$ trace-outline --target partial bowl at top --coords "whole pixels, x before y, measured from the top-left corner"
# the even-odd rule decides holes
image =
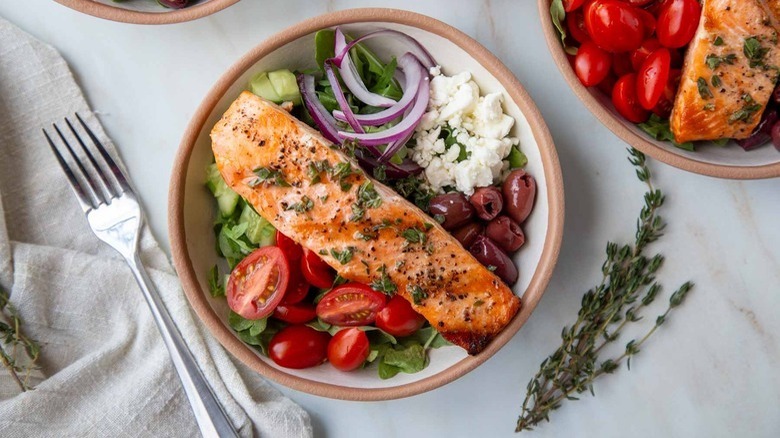
[[[588,88],[583,85],[574,72],[551,18],[551,0],[537,0],[538,8],[545,38],[555,62],[571,88],[593,114],[609,129],[627,143],[646,154],[669,165],[691,172],[720,178],[735,179],[752,179],[780,177],[780,154],[773,146],[764,147],[747,152],[732,142],[725,147],[715,145],[701,144],[694,152],[677,148],[671,142],[657,141],[617,113],[609,97],[596,87]]]
[[[213,334],[232,354],[263,375],[291,388],[327,397],[357,400],[386,400],[414,395],[436,388],[461,376],[486,360],[507,343],[527,320],[544,293],[558,256],[562,235],[564,212],[563,184],[556,152],[549,132],[535,105],[512,73],[493,55],[477,42],[461,32],[437,20],[410,12],[387,9],[355,9],[328,14],[307,20],[271,37],[245,55],[224,74],[205,97],[186,130],[175,161],[169,195],[169,230],[174,262],[191,305]],[[401,374],[389,380],[380,380],[374,368],[345,373],[328,366],[296,370],[281,368],[241,341],[227,324],[228,308],[224,299],[213,299],[208,291],[207,272],[217,261],[213,231],[214,211],[213,198],[204,185],[206,167],[213,161],[209,134],[211,129],[231,103],[247,86],[250,79],[259,72],[281,69],[306,69],[315,67],[314,37],[317,30],[339,26],[352,36],[383,28],[399,30],[419,40],[436,58],[447,75],[469,70],[484,93],[503,92],[506,98],[504,109],[517,120],[511,134],[520,139],[520,145],[528,158],[526,170],[536,178],[538,189],[534,213],[524,225],[527,242],[516,258],[521,277],[513,289],[523,300],[523,307],[506,328],[477,356],[468,356],[459,346],[441,348],[430,352],[430,366],[416,374]],[[368,42],[374,49],[393,50],[392,42],[378,38]]]
[[[215,13],[239,1],[240,0],[190,0],[188,6],[181,9],[167,8],[161,5],[155,0],[126,0],[119,2],[111,0],[54,0],[59,3],[75,10],[97,17],[114,21],[141,24],[166,24],[182,22],[193,20]]]

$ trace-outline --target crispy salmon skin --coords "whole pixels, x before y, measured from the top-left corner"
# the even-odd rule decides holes
[[[466,349],[469,354],[477,354],[507,325],[520,308],[520,299],[495,275],[483,266],[434,220],[390,189],[367,176],[352,159],[337,149],[317,132],[275,105],[245,91],[232,104],[211,131],[212,147],[217,166],[226,182],[281,232],[306,248],[316,252],[344,278],[371,286],[375,289],[389,294],[396,293],[408,300],[447,340]]]
[[[749,137],[759,122],[777,80],[780,55],[778,48],[777,19],[776,13],[780,10],[780,0],[705,0],[698,29],[688,49],[683,69],[681,82],[670,119],[670,128],[678,143],[701,140],[713,140],[727,138],[743,139]]]

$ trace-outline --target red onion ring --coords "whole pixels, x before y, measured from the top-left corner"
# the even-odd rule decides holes
[[[342,111],[340,111],[345,120],[352,128],[357,133],[365,133],[364,129],[356,118],[344,94],[339,81],[332,68],[330,60],[326,60],[324,64],[324,69],[330,84],[334,92],[335,97]]]
[[[319,100],[315,92],[315,80],[313,76],[302,74],[298,76],[298,83],[305,107],[317,126],[319,130],[325,138],[336,144],[342,144],[341,140],[339,139],[336,121]]]

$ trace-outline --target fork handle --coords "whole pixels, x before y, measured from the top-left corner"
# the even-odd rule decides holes
[[[179,377],[196,419],[201,432],[204,437],[238,437],[238,433],[233,426],[197,364],[194,357],[184,341],[183,337],[174,323],[157,290],[151,281],[141,261],[137,252],[132,259],[127,260],[138,284],[150,308]]]

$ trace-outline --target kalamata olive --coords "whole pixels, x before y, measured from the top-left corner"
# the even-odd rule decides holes
[[[481,263],[489,268],[494,267],[494,272],[497,275],[510,286],[516,282],[519,274],[517,268],[509,257],[490,239],[484,236],[478,236],[476,241],[470,246],[469,250],[474,257]]]
[[[516,169],[509,174],[503,185],[503,191],[505,206],[505,213],[513,219],[519,224],[523,223],[532,211],[534,203],[536,190],[536,183],[534,178],[521,169]]]
[[[525,242],[525,236],[523,231],[517,223],[507,216],[501,215],[490,222],[487,226],[485,231],[485,235],[495,242],[501,248],[508,253],[512,253],[518,250]]]
[[[738,145],[742,147],[746,152],[754,149],[767,143],[771,140],[771,130],[778,120],[778,112],[774,109],[769,109],[764,112],[761,120],[750,137],[736,141]]]
[[[469,199],[469,201],[474,208],[477,216],[481,219],[488,221],[493,219],[500,214],[503,208],[503,198],[499,188],[490,186],[492,187],[481,187],[476,189]]]
[[[452,234],[463,246],[465,248],[469,248],[476,240],[478,236],[482,234],[485,228],[482,224],[476,222],[472,222],[454,231]]]
[[[158,3],[166,7],[176,9],[180,9],[186,7],[189,2],[189,0],[158,0]]]
[[[431,199],[429,206],[429,213],[433,216],[441,215],[444,219],[442,226],[447,230],[453,230],[467,223],[474,216],[474,209],[469,202],[467,197],[461,193],[446,193],[448,194],[438,195]]]
[[[780,122],[776,122],[772,127],[771,131],[771,135],[772,141],[775,147],[779,152],[780,150]]]

